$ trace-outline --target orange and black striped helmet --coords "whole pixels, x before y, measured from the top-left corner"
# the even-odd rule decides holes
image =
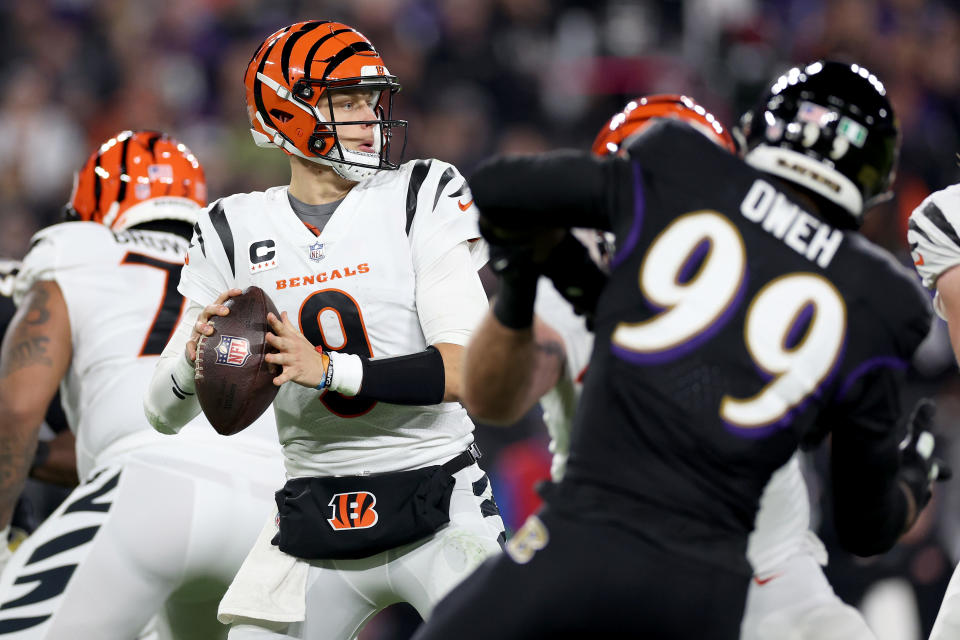
[[[259,47],[248,65],[244,78],[247,110],[254,139],[259,146],[277,146],[289,154],[333,167],[341,176],[358,182],[381,169],[397,169],[400,163],[390,161],[390,149],[395,129],[405,130],[407,122],[391,119],[394,94],[401,89],[396,77],[389,73],[380,55],[367,38],[353,28],[337,22],[315,20],[293,24],[270,35]],[[328,114],[333,114],[330,91],[362,88],[374,91],[376,120],[332,121],[320,109],[329,108]],[[340,142],[337,126],[362,124],[373,125],[375,140],[373,153],[346,149]]]
[[[99,222],[116,231],[153,220],[179,220],[194,223],[201,208],[207,205],[207,192],[204,171],[195,156],[185,145],[163,133],[152,131],[127,131],[119,133],[99,146],[75,175],[72,195],[65,209],[65,220]]]
[[[682,95],[658,94],[637,98],[630,101],[622,111],[615,114],[600,131],[592,146],[592,153],[600,156],[620,153],[620,149],[626,145],[626,141],[635,136],[649,126],[653,118],[675,118],[688,123],[717,144],[735,154],[736,146],[731,135],[713,115],[689,97]]]

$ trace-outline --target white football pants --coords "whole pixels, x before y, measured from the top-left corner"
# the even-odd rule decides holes
[[[273,493],[284,481],[284,472],[279,450],[239,450],[222,442],[201,443],[171,435],[170,443],[137,449],[94,471],[27,540],[20,545],[0,578],[0,638],[14,640],[130,640],[137,637],[154,615],[166,613],[168,626],[175,639],[213,640],[226,637],[227,628],[215,620],[218,603],[256,538],[266,515],[274,508]]]
[[[456,482],[450,505],[450,523],[425,542],[414,543],[359,560],[311,561],[307,575],[305,598],[305,618],[302,622],[280,623],[236,617],[230,629],[229,640],[348,640],[355,637],[366,622],[382,609],[394,603],[406,602],[415,607],[422,617],[427,618],[435,604],[488,557],[501,551],[503,523],[494,506],[488,480],[478,465],[474,464],[454,474]],[[261,536],[260,543],[268,539],[272,536]],[[257,575],[251,566],[250,576]]]

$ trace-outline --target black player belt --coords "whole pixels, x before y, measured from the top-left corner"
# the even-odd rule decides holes
[[[408,471],[359,476],[313,477],[290,479],[275,495],[278,511],[279,532],[271,541],[283,552],[302,559],[354,559],[366,557],[427,537],[449,522],[449,505],[455,482],[453,474],[473,464],[481,455],[476,444],[446,463]]]

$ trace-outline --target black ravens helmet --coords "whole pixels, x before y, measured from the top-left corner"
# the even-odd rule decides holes
[[[898,124],[884,87],[874,75],[859,65],[828,61],[820,61],[801,67],[792,68],[777,79],[755,107],[742,116],[739,126],[738,136],[745,149],[745,160],[757,169],[784,179],[820,198],[825,213],[834,223],[851,228],[858,227],[867,208],[890,197],[899,147]]]

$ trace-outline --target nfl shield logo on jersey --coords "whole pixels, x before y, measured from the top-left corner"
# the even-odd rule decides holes
[[[317,262],[321,261],[324,257],[324,244],[319,241],[309,246],[309,257],[312,261]]]
[[[222,335],[220,342],[216,348],[217,355],[216,364],[224,364],[241,368],[250,354],[249,343],[247,339],[233,336]]]

